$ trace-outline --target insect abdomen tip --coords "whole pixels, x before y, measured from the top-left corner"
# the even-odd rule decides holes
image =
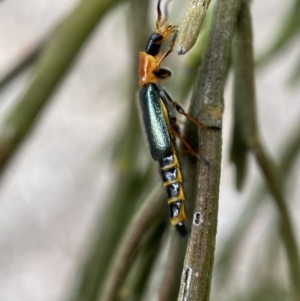
[[[181,237],[185,237],[188,233],[183,222],[178,223],[175,227],[176,229],[176,230]]]

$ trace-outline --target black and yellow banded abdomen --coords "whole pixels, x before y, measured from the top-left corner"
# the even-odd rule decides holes
[[[167,156],[159,161],[161,175],[163,180],[163,184],[166,189],[168,197],[168,202],[170,209],[170,221],[172,225],[176,227],[176,229],[181,236],[185,236],[187,233],[184,223],[187,218],[184,205],[185,197],[183,189],[181,172],[174,145],[172,145],[170,152]]]

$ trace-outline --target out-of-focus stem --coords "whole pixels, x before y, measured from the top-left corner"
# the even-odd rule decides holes
[[[6,162],[18,147],[20,143],[26,136],[38,114],[50,96],[70,67],[81,47],[104,14],[119,0],[82,0],[69,16],[60,24],[54,32],[53,36],[42,54],[34,73],[32,81],[17,106],[6,118],[0,128],[0,170]]]
[[[278,172],[275,165],[268,156],[260,140],[256,118],[255,101],[254,74],[253,52],[252,45],[252,35],[251,18],[248,4],[244,2],[239,18],[236,35],[235,53],[234,57],[235,63],[235,97],[238,97],[238,101],[243,102],[244,109],[239,113],[243,115],[243,129],[246,141],[255,155],[259,165],[265,178],[266,183],[272,195],[280,217],[280,231],[281,235],[287,255],[290,269],[291,278],[296,296],[296,300],[300,300],[300,263],[298,249],[290,215],[287,205],[287,202],[283,194],[281,182]]]
[[[236,257],[236,252],[248,227],[255,215],[259,207],[267,193],[266,185],[260,181],[253,184],[253,192],[249,197],[246,206],[235,224],[229,237],[224,244],[224,246],[220,253],[217,269],[218,267],[222,272],[221,284],[226,286],[226,279],[228,279],[227,275],[231,272],[229,270],[231,262],[233,264]],[[300,151],[300,123],[299,123],[290,131],[291,135],[286,141],[282,143],[285,147],[282,151],[282,155],[279,161],[279,171],[282,176],[282,185],[284,188],[294,163],[298,156]]]
[[[121,241],[113,259],[111,267],[108,269],[108,273],[105,278],[105,282],[103,291],[98,300],[103,300],[110,301],[115,300],[124,277],[128,271],[133,258],[133,255],[138,245],[149,228],[155,221],[159,220],[158,216],[161,216],[161,207],[163,203],[163,198],[158,196],[158,192],[156,189],[149,197],[138,210],[130,223]]]
[[[0,90],[2,89],[14,79],[23,71],[37,60],[44,46],[44,41],[40,41],[37,45],[34,45],[30,51],[24,55],[16,65],[12,67],[13,68],[6,73],[4,77],[0,79]]]

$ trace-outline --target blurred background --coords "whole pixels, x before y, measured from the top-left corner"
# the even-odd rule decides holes
[[[85,257],[98,221],[116,187],[115,180],[121,168],[113,159],[115,153],[121,146],[116,146],[117,137],[125,134],[123,130],[135,102],[131,94],[132,81],[135,77],[138,52],[133,53],[129,23],[132,18],[129,1],[121,1],[116,5],[107,10],[73,61],[66,76],[62,78],[36,118],[29,133],[2,170],[0,184],[0,301],[39,300],[48,301],[67,300],[72,292],[77,273]],[[270,196],[266,196],[249,221],[234,253],[234,262],[229,273],[224,276],[221,271],[224,248],[230,246],[231,233],[237,230],[243,217],[250,209],[251,197],[263,181],[254,159],[250,155],[246,182],[241,192],[235,189],[235,171],[229,160],[229,154],[232,125],[232,75],[229,74],[225,94],[225,107],[223,141],[223,155],[216,257],[211,300],[226,300],[234,295],[237,300],[250,300],[249,292],[256,293],[268,284],[283,301],[284,292],[289,289],[288,270],[284,252],[277,233],[277,214]],[[0,2],[0,133],[4,129],[7,118],[23,98],[37,71],[36,66],[39,50],[53,35],[55,28],[68,17],[80,2],[72,0],[52,1],[27,0],[23,1],[12,0]],[[268,55],[268,60],[263,60],[256,72],[256,89],[258,121],[263,142],[273,159],[278,162],[290,135],[299,123],[300,109],[299,59],[300,39],[298,27],[278,51]],[[251,2],[253,22],[255,56],[259,58],[270,48],[297,0],[278,1],[266,0]],[[297,238],[300,243],[300,192],[299,159],[295,158],[291,172],[284,177],[289,205]],[[178,95],[174,84],[187,75],[192,54],[178,57],[174,52],[165,64],[173,67],[174,78],[165,84],[172,95]],[[132,153],[142,165],[153,164],[144,144],[140,142],[140,147],[132,149]],[[156,16],[156,1],[150,1],[149,28],[147,24],[141,33],[147,37],[153,29]],[[32,58],[27,66],[9,80],[3,81],[11,70],[33,52]],[[170,19],[175,25],[180,18],[180,11],[175,4],[170,11]],[[155,169],[151,182],[160,183],[159,175]],[[175,99],[186,106],[185,99]],[[258,278],[266,281],[259,283]],[[213,0],[209,10],[213,9]],[[134,89],[139,89],[136,82]]]

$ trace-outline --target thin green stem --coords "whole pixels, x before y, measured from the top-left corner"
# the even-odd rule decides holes
[[[243,124],[246,141],[253,152],[264,176],[267,185],[273,197],[280,219],[280,232],[284,245],[287,254],[287,258],[289,263],[291,279],[293,284],[296,297],[296,300],[300,300],[300,265],[299,254],[291,218],[285,197],[283,194],[281,182],[278,172],[274,163],[271,161],[264,148],[259,137],[258,127],[256,119],[254,77],[253,49],[252,48],[252,32],[250,11],[247,3],[245,2],[241,11],[237,28],[235,48],[236,52],[234,56],[235,62],[235,97],[242,102],[244,108],[239,114],[243,114],[244,120]]]
[[[134,252],[147,231],[155,221],[160,220],[156,217],[160,216],[163,199],[162,197],[158,197],[158,189],[156,189],[145,201],[135,214],[124,235],[111,262],[112,262],[111,266],[108,270],[108,274],[106,274],[104,288],[99,300],[113,301],[118,294],[118,290],[120,287],[129,268],[132,261]]]
[[[198,168],[197,191],[196,205],[194,211],[192,229],[188,244],[178,301],[188,300],[190,301],[209,300],[210,288],[214,258],[215,243],[217,226],[218,204],[221,163],[222,135],[221,128],[223,108],[223,96],[228,64],[229,52],[235,25],[240,5],[240,1],[236,0],[219,0],[215,11],[206,49],[193,94],[190,113],[207,127],[203,129],[199,129],[199,154],[203,159],[199,160]],[[193,141],[193,130],[190,126],[189,142],[195,145],[195,141]]]
[[[242,242],[242,239],[252,220],[255,216],[263,201],[267,194],[267,188],[265,183],[257,180],[252,186],[253,193],[248,197],[247,205],[237,220],[229,237],[224,244],[224,246],[220,253],[217,267],[218,271],[223,271],[220,280],[220,285],[226,285],[227,283],[230,266],[234,264],[234,260],[236,257],[236,253],[239,246]],[[279,171],[282,176],[282,187],[284,188],[292,168],[300,152],[300,123],[298,122],[290,132],[292,135],[281,144],[285,146],[282,151],[282,155],[279,161]]]
[[[42,108],[69,69],[81,47],[101,19],[110,8],[118,2],[118,0],[82,0],[74,10],[57,28],[54,32],[52,37],[41,56],[31,82],[24,95],[13,110],[7,117],[1,126],[0,135],[0,170],[18,147],[21,141],[25,138],[33,124],[35,119]]]
[[[45,44],[44,40],[39,42],[39,43],[33,46],[29,53],[26,53],[26,55],[20,59],[21,60],[6,73],[4,77],[0,79],[0,90],[2,89],[12,81],[19,75],[28,67],[34,63],[38,58]]]

